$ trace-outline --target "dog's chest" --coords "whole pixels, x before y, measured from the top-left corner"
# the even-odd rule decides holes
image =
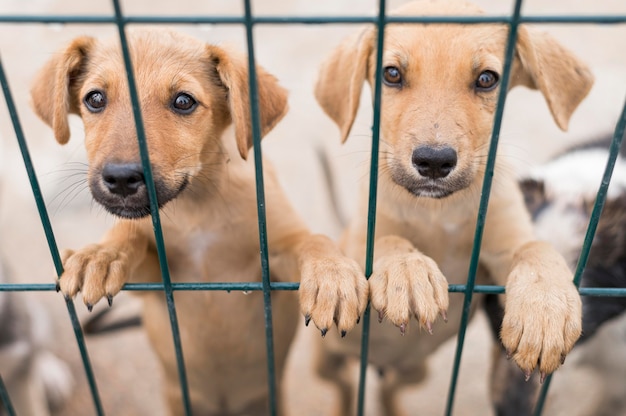
[[[227,227],[197,227],[185,230],[166,230],[165,238],[168,261],[174,280],[179,281],[258,281],[259,256],[258,243],[255,247],[255,239],[245,235],[244,231]]]
[[[194,264],[198,265],[202,264],[208,253],[210,253],[216,246],[219,242],[219,236],[217,232],[204,230],[196,231],[189,234],[187,242],[187,250],[189,258]]]
[[[450,215],[441,215],[435,216],[427,215],[415,215],[410,227],[404,227],[406,233],[404,237],[410,240],[416,248],[435,261],[450,283],[455,284],[464,283],[467,277],[472,246],[473,236],[475,227],[469,217],[461,218]]]

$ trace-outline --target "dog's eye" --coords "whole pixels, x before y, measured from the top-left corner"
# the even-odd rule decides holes
[[[94,90],[86,94],[83,101],[88,110],[93,113],[97,113],[102,111],[106,107],[107,101],[104,92],[98,90]]]
[[[494,89],[498,84],[499,78],[498,74],[494,72],[489,70],[484,70],[486,71],[481,72],[476,80],[475,85],[476,89],[480,91],[490,91]]]
[[[383,77],[383,81],[386,85],[394,87],[398,87],[402,85],[402,76],[400,71],[397,67],[389,66],[384,68]]]
[[[171,105],[172,109],[177,113],[185,115],[189,114],[193,112],[197,106],[197,101],[190,95],[186,93],[178,93],[174,98]]]

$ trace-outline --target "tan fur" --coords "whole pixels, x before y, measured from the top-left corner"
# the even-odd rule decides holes
[[[382,67],[398,67],[404,80],[401,87],[382,85],[381,145],[373,274],[369,280],[372,306],[393,325],[372,323],[368,361],[384,372],[381,393],[386,415],[401,414],[396,398],[399,388],[424,378],[426,357],[458,331],[462,310],[462,295],[453,295],[448,300],[447,283],[462,284],[466,282],[486,159],[499,87],[487,92],[474,88],[477,77],[486,69],[502,75],[507,29],[505,25],[391,24],[386,27]],[[525,374],[537,368],[544,374],[555,371],[581,332],[581,303],[569,269],[560,255],[550,245],[534,240],[531,222],[516,182],[502,171],[499,160],[484,230],[477,283],[506,285],[506,312],[501,335],[503,343]],[[541,90],[557,124],[565,130],[572,113],[591,88],[593,78],[586,66],[546,34],[521,25],[509,86],[522,85]],[[345,40],[322,65],[315,93],[321,107],[338,124],[342,140],[347,139],[358,108],[363,83],[372,86],[376,63],[375,29],[369,28]],[[338,414],[350,414],[352,387],[341,369],[348,356],[359,356],[360,334],[352,332],[344,341],[332,337],[323,341],[318,361],[319,374],[337,384],[342,394]],[[451,148],[457,153],[456,165],[448,175],[431,182],[450,195],[431,192],[412,158],[414,150],[424,146],[433,149]],[[395,11],[399,15],[472,15],[482,13],[476,6],[460,1],[415,1]],[[367,192],[363,192],[362,204],[341,238],[345,253],[365,264]],[[416,317],[420,328],[430,331],[438,314],[449,317],[448,325],[436,325],[433,336],[408,327],[411,317]],[[475,296],[472,313],[481,297]]]
[[[237,54],[174,32],[143,30],[129,33],[131,55],[158,198],[170,196],[160,211],[170,274],[173,281],[218,282],[261,281],[254,163],[245,160],[252,141],[249,107],[247,60]],[[266,414],[268,399],[263,298],[260,292],[245,294],[207,291],[197,292],[181,291],[174,293],[194,415]],[[89,166],[88,177],[92,194],[109,199],[102,171],[110,163],[139,163],[137,137],[119,44],[81,37],[53,57],[40,72],[31,91],[35,112],[52,127],[59,144],[69,141],[68,113],[78,114],[83,121]],[[311,234],[288,202],[268,161],[264,166],[270,268],[274,281],[302,281],[303,312],[321,322],[336,319],[341,331],[350,331],[365,308],[368,286],[356,262],[343,256],[327,237]],[[98,244],[63,253],[64,272],[59,282],[62,293],[72,298],[80,291],[85,304],[91,306],[104,297],[112,298],[126,282],[159,282],[161,277],[150,215],[135,219],[119,218]],[[163,367],[169,412],[180,415],[183,410],[167,309],[163,293],[146,291],[143,295],[145,328]],[[298,305],[293,291],[272,292],[274,344],[279,387],[287,353],[296,328]],[[267,133],[287,112],[287,93],[263,68],[257,68],[262,134]],[[183,115],[173,111],[172,101],[181,91],[192,95],[199,104],[192,113]],[[93,113],[82,101],[93,90],[105,91],[107,102],[103,111]]]

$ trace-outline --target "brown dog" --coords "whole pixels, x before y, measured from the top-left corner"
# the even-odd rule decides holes
[[[369,281],[372,306],[393,325],[372,325],[368,361],[382,372],[382,403],[387,415],[400,414],[395,395],[402,386],[422,380],[426,373],[425,360],[435,349],[458,332],[462,309],[462,296],[454,296],[449,304],[446,278],[453,284],[466,283],[482,183],[503,66],[508,25],[391,24],[386,27],[383,60],[380,171],[373,272]],[[549,244],[535,240],[532,225],[516,182],[498,169],[491,196],[483,238],[477,283],[506,285],[506,312],[501,332],[502,343],[527,376],[537,367],[543,376],[557,369],[581,333],[581,302],[564,259]],[[520,26],[510,86],[522,85],[542,91],[558,127],[565,130],[572,113],[591,88],[593,78],[586,66],[546,34]],[[342,140],[347,139],[358,108],[362,85],[366,82],[373,86],[376,63],[376,30],[370,27],[345,40],[322,65],[315,93],[321,106],[340,128]],[[337,383],[341,393],[341,414],[349,414],[352,400],[352,384],[342,369],[347,357],[359,355],[359,333],[352,333],[345,341],[330,337],[324,341],[318,364],[320,375]],[[401,15],[473,15],[482,13],[476,6],[460,1],[418,1],[404,5],[394,13]],[[366,248],[366,191],[361,208],[354,216],[342,238],[343,251],[364,265]],[[438,314],[449,317],[449,324],[437,327],[432,336],[406,328],[414,315],[420,326],[430,332]]]
[[[169,267],[173,281],[218,282],[259,281],[261,277],[254,163],[246,160],[252,141],[246,60],[226,50],[171,31],[141,31],[129,34],[130,47],[162,221]],[[72,297],[79,292],[89,308],[105,296],[110,301],[126,282],[158,282],[161,278],[125,72],[119,44],[81,36],[52,58],[40,73],[31,92],[36,113],[53,128],[56,139],[62,144],[69,140],[68,116],[71,112],[82,117],[89,166],[88,181],[94,199],[119,219],[99,243],[62,255],[65,271],[59,280],[61,292]],[[258,415],[267,413],[268,394],[262,293],[241,294],[207,291],[203,292],[176,292],[175,299],[194,415]],[[334,317],[340,330],[347,331],[354,326],[367,301],[367,283],[355,261],[345,258],[327,237],[311,234],[291,207],[266,160],[265,173],[268,239],[272,278],[281,281],[297,281],[301,276],[304,313],[331,326]],[[182,413],[181,397],[166,304],[162,292],[145,292],[143,322],[164,370],[166,396],[171,414]],[[286,355],[296,327],[297,301],[291,292],[272,293],[276,363],[279,385]],[[272,129],[287,111],[287,94],[274,77],[258,67],[259,105],[263,135]]]

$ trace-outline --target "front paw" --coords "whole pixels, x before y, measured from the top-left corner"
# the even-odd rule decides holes
[[[98,244],[94,244],[77,251],[65,250],[62,255],[64,271],[58,282],[59,289],[67,298],[74,298],[78,292],[82,293],[83,300],[89,311],[101,298],[106,297],[111,306],[113,296],[119,292],[129,276],[129,267],[128,256],[119,250]]]
[[[395,254],[383,256],[375,262],[373,274],[369,280],[372,306],[379,311],[379,322],[385,316],[404,333],[412,316],[415,316],[421,327],[432,333],[432,324],[440,314],[446,320],[446,314],[449,303],[447,281],[434,261],[421,253],[413,251],[409,253]]]
[[[367,304],[368,296],[368,284],[363,272],[355,260],[341,256],[333,256],[306,261],[301,268],[301,279],[299,291],[301,312],[305,317],[305,322],[307,326],[311,320],[321,332],[324,337],[329,329],[335,322],[342,337],[358,323]]]
[[[542,382],[546,375],[556,370],[563,362],[567,353],[572,349],[582,332],[581,318],[582,314],[582,303],[578,292],[571,279],[571,275],[563,259],[555,258],[548,262],[544,261],[541,265],[550,267],[536,268],[536,264],[526,263],[518,264],[511,273],[506,289],[505,313],[502,325],[501,338],[509,356],[513,358],[528,379],[536,367],[540,370]]]

